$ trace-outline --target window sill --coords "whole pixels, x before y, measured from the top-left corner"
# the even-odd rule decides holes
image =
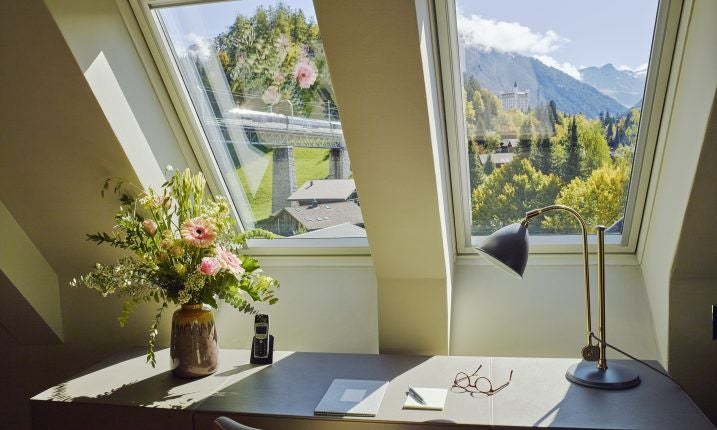
[[[529,266],[582,266],[584,261],[581,253],[567,253],[539,254],[531,252],[528,263]],[[634,253],[628,254],[610,253],[605,255],[605,261],[607,266],[637,266],[640,264],[637,257]],[[491,264],[486,260],[475,253],[475,255],[459,255],[456,259],[456,266],[490,266]],[[590,252],[590,265],[596,265],[597,263],[594,253]]]

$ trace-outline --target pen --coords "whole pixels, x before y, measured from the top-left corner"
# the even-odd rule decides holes
[[[421,404],[425,404],[425,402],[424,400],[413,388],[409,387],[408,390],[409,390],[409,394],[419,403]]]

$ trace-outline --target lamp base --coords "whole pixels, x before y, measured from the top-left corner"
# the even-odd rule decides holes
[[[594,364],[587,362],[580,362],[570,367],[566,373],[566,378],[573,383],[592,388],[614,390],[619,390],[632,388],[640,384],[641,380],[637,373],[625,366],[614,363],[609,363],[608,369],[604,370],[598,369]]]

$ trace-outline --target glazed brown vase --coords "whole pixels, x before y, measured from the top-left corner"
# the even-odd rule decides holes
[[[194,378],[209,375],[215,372],[218,366],[218,348],[216,328],[212,310],[208,305],[198,304],[185,304],[175,311],[172,318],[171,340],[170,351],[172,372],[177,376],[185,378]]]

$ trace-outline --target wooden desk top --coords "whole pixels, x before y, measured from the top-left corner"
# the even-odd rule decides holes
[[[32,398],[33,427],[38,429],[67,428],[55,424],[78,420],[74,428],[98,428],[92,419],[101,419],[104,430],[110,422],[116,422],[118,426],[137,425],[137,420],[154,424],[139,428],[204,429],[216,416],[225,415],[235,417],[247,424],[269,429],[368,428],[451,428],[457,425],[471,425],[487,428],[524,428],[539,427],[633,429],[714,429],[712,425],[679,387],[660,375],[633,362],[620,361],[638,371],[643,383],[634,389],[622,391],[601,391],[571,384],[564,378],[565,370],[578,359],[465,357],[461,356],[416,356],[288,352],[276,351],[274,365],[258,366],[249,364],[249,352],[245,350],[221,350],[220,368],[214,375],[194,380],[176,379],[169,370],[168,349],[157,353],[157,369],[146,365],[141,352],[103,362],[73,379],[49,389]],[[355,379],[383,379],[391,381],[377,416],[372,418],[348,418],[314,417],[313,410],[334,378]],[[503,384],[513,369],[512,384],[492,397],[477,397],[449,391],[444,411],[402,410],[407,386],[450,388],[455,374],[460,371],[472,372],[481,364],[481,373],[499,385]]]

